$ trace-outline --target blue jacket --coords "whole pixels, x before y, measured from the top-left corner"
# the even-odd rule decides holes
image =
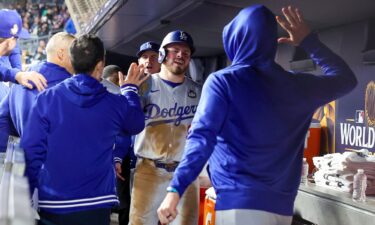
[[[113,154],[114,158],[114,162],[116,163],[118,162],[122,164],[125,157],[128,156],[130,157],[130,163],[129,167],[132,169],[135,168],[137,157],[135,156],[134,149],[134,138],[135,136],[124,135],[120,135],[116,137],[116,139],[115,146]]]
[[[262,5],[257,5],[243,9],[224,29],[223,34],[224,48],[233,65],[210,75],[204,85],[201,99],[189,133],[183,158],[170,184],[182,195],[187,187],[197,176],[208,159],[210,176],[213,185],[217,193],[216,210],[241,209],[256,209],[289,216],[293,214],[293,207],[300,180],[304,141],[314,111],[319,107],[350,92],[357,84],[356,78],[346,63],[320,42],[314,34],[308,35],[301,45],[310,55],[314,62],[320,66],[326,76],[317,76],[309,74],[296,74],[285,71],[274,61],[277,45],[277,25],[274,14]]]
[[[134,153],[132,141],[132,136],[122,134],[116,137],[116,138],[114,150],[113,154],[114,158],[114,162],[117,162],[122,163],[123,158],[127,155],[132,153],[134,156]]]
[[[0,81],[0,101],[1,103],[2,99],[6,97],[9,91],[9,87],[4,84],[4,83]]]
[[[88,75],[78,74],[47,90],[40,93],[37,97],[31,109],[29,120],[24,130],[21,145],[25,150],[26,162],[26,171],[31,187],[38,187],[39,199],[39,207],[44,211],[55,213],[65,213],[98,208],[109,208],[118,203],[115,188],[115,174],[113,162],[113,146],[116,137],[121,131],[130,135],[139,133],[144,127],[144,117],[137,92],[137,87],[130,85],[122,86],[122,92],[125,96],[110,94],[100,82]]]
[[[7,142],[7,138],[10,134],[15,135],[12,131],[13,124],[17,132],[16,135],[22,136],[23,132],[30,110],[31,106],[39,92],[35,88],[31,90],[23,86],[17,84],[13,84],[11,88],[9,94],[0,104],[0,137],[7,137],[5,138],[0,138],[0,152],[5,147]],[[61,67],[55,64],[47,62],[41,62],[33,65],[29,70],[34,71],[41,73],[46,78],[48,87],[49,88],[54,86],[67,78],[71,77],[71,75],[68,71]]]
[[[3,129],[0,125],[0,152],[5,152],[6,148],[6,146],[8,139],[8,129],[5,133],[4,127]],[[4,83],[0,81],[0,113],[1,115],[2,108],[1,103],[3,99],[7,98],[7,96],[9,92],[9,87],[4,84]],[[7,126],[8,128],[8,123]]]
[[[9,55],[0,57],[0,81],[9,81],[15,83],[17,83],[15,79],[16,74],[22,70],[21,52],[17,43],[15,48],[11,51]],[[17,135],[14,130],[14,126],[11,124],[5,126],[0,124],[0,152],[4,152],[6,149],[9,133],[9,129],[12,129],[11,135]],[[0,104],[2,100],[6,98],[6,94],[9,92],[9,88],[2,84],[2,87],[0,87]],[[1,115],[4,108],[0,105],[0,113]],[[4,110],[8,110],[7,108]]]
[[[133,144],[132,143],[132,139],[130,135],[124,134],[123,133],[116,137],[113,154],[114,156],[114,162],[118,162],[122,163],[123,158],[129,153],[133,151],[132,148]],[[101,83],[102,83],[105,88],[106,86],[107,91],[113,94],[120,94],[121,92],[120,87],[110,81],[106,80],[107,79],[102,79]]]
[[[15,48],[10,52],[9,56],[1,56],[0,59],[0,81],[9,81],[15,83],[16,83],[15,77],[17,73],[21,71],[22,70],[21,53],[18,44],[17,44]]]

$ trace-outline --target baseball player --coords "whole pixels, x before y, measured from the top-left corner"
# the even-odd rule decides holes
[[[103,68],[102,80],[101,82],[107,89],[110,93],[117,94],[121,94],[119,83],[118,73],[121,72],[121,68],[119,66],[115,65],[109,65]]]
[[[161,72],[152,74],[150,78],[151,84],[148,90],[143,94],[142,99],[143,110],[145,114],[146,126],[144,130],[136,137],[134,149],[138,160],[135,171],[130,214],[130,225],[155,225],[158,221],[157,213],[156,211],[162,200],[162,195],[165,191],[181,158],[186,137],[193,117],[196,111],[201,91],[200,86],[185,76],[191,57],[194,52],[194,47],[193,40],[189,34],[183,31],[177,30],[167,34],[163,40],[160,48],[158,60],[161,65]],[[189,186],[186,194],[179,207],[180,211],[180,215],[174,224],[183,225],[196,225],[198,221],[198,186],[196,182]]]
[[[138,64],[140,65],[144,65],[144,73],[147,74],[151,74],[158,73],[160,70],[161,65],[158,61],[158,51],[160,47],[160,45],[154,42],[150,41],[144,43],[140,46],[139,50],[136,55],[138,59]]]
[[[144,72],[147,76],[147,74],[152,74],[160,72],[161,65],[162,64],[158,62],[158,56],[160,45],[152,41],[149,41],[144,43],[140,46],[139,50],[136,54],[136,55],[138,59],[138,64],[144,66]],[[141,93],[146,94],[147,90],[150,90],[151,80],[152,79],[148,79],[141,85],[140,90]]]
[[[131,188],[134,175],[134,170],[136,158],[134,155],[133,143],[134,138],[130,139],[130,135],[126,138],[120,138],[121,142],[117,144],[118,138],[116,138],[115,150],[114,151],[116,171],[117,177],[117,190],[120,204],[117,210],[120,225],[127,225],[129,222],[129,214],[130,208]],[[158,61],[158,52],[160,45],[151,41],[149,41],[144,43],[139,47],[139,51],[135,54],[138,59],[138,64],[144,66],[144,74],[148,75],[156,73],[160,71],[160,65],[161,65]],[[141,92],[145,91],[149,88],[151,83],[151,79],[147,79],[140,87]],[[105,70],[109,70],[118,71],[121,69],[108,66],[105,69],[103,75],[104,75],[110,72]],[[123,158],[123,152],[128,152]]]

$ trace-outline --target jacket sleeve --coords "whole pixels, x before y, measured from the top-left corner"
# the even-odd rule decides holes
[[[188,135],[183,156],[181,161],[173,176],[170,186],[176,188],[181,197],[189,184],[194,181],[202,170],[213,151],[217,141],[216,138],[222,129],[227,114],[228,104],[228,100],[225,89],[226,86],[217,79],[217,77],[212,74],[208,78],[204,84],[200,101]]]
[[[9,60],[11,64],[12,68],[16,68],[20,70],[22,70],[22,64],[21,51],[18,45],[18,43],[17,42],[17,46],[14,48],[9,56]]]
[[[141,107],[140,99],[138,95],[138,87],[135,85],[129,84],[121,86],[121,91],[122,95],[126,98],[127,102],[126,111],[119,112],[123,118],[122,119],[123,122],[121,126],[124,132],[128,134],[133,135],[137,134],[143,130],[145,126],[145,119],[144,114]]]
[[[10,68],[7,66],[3,64],[0,64],[0,81],[5,81],[5,82],[9,81],[15,83],[17,83],[15,79],[16,74],[21,71],[20,69],[16,68]]]
[[[48,104],[43,97],[45,95],[38,95],[38,96],[31,107],[29,116],[26,124],[25,125],[25,131],[33,131],[31,132],[24,132],[23,136],[20,143],[25,152],[26,166],[26,175],[29,180],[31,195],[33,192],[34,188],[38,187],[38,175],[40,171],[41,167],[44,162],[46,158],[47,148],[47,134],[49,127],[47,120],[47,114]]]
[[[296,76],[298,80],[298,86],[300,87],[301,93],[306,93],[306,98],[312,98],[310,101],[317,104],[313,106],[319,106],[325,104],[346,94],[353,90],[357,84],[357,80],[354,74],[344,60],[333,52],[326,46],[320,42],[316,34],[312,33],[306,37],[300,45],[310,56],[315,63],[320,66],[325,75],[319,76],[308,74],[303,74],[306,76]]]
[[[10,126],[11,120],[9,106],[9,92],[3,99],[0,103],[0,152],[5,152],[5,151],[7,147],[8,138],[10,134]]]
[[[122,159],[128,154],[129,150],[131,147],[131,141],[132,143],[131,136],[129,135],[121,134],[117,136],[116,136],[114,152],[114,162],[118,162],[122,163]]]

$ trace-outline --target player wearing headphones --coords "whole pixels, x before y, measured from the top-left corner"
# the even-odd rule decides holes
[[[160,47],[158,61],[162,63],[160,72],[150,75],[151,84],[148,89],[143,93],[142,98],[143,109],[145,114],[146,126],[144,130],[136,137],[134,149],[138,160],[135,171],[130,212],[130,225],[154,225],[158,223],[157,208],[161,204],[165,192],[182,155],[188,130],[197,108],[201,92],[201,87],[197,84],[185,76],[191,57],[194,52],[194,45],[191,36],[187,33],[183,31],[173,31],[166,35]],[[173,224],[190,225],[196,225],[198,222],[198,183],[194,182],[187,190],[179,205],[179,215]]]

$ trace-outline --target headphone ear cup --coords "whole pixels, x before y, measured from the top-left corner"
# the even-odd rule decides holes
[[[167,52],[164,48],[160,48],[159,51],[158,61],[160,64],[163,63],[164,59],[165,60],[167,53]]]

